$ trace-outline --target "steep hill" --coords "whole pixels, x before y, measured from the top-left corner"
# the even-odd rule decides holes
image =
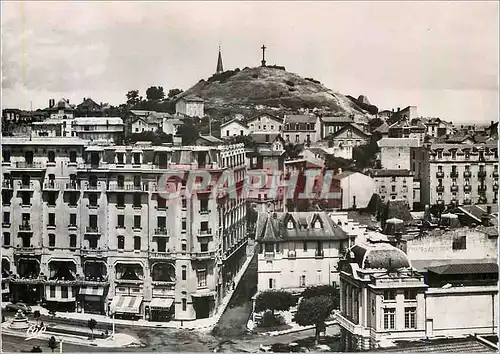
[[[246,68],[242,70],[229,71],[213,76],[207,80],[202,80],[186,91],[183,95],[193,94],[205,99],[207,112],[216,113],[249,113],[249,111],[268,109],[285,112],[308,108],[309,109],[318,108],[326,114],[337,115],[371,116],[350,99],[323,86],[320,82],[310,78],[303,78],[296,74],[285,71],[284,68],[262,67],[256,68]]]

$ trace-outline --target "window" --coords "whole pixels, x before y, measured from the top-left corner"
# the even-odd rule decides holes
[[[6,246],[10,246],[11,241],[10,240],[10,233],[8,232],[4,232],[3,235],[3,245]]]
[[[117,227],[122,228],[124,228],[124,215],[117,215]]]
[[[453,239],[452,245],[452,249],[455,250],[465,250],[466,248],[466,236],[458,236]]]
[[[53,151],[49,151],[48,154],[48,162],[52,162],[51,163],[55,162],[55,152]]]
[[[124,164],[124,154],[123,152],[119,152],[117,153],[116,154],[116,160],[117,164]]]
[[[117,194],[117,207],[121,208],[125,207],[125,198],[124,194]]]
[[[182,200],[181,204],[182,202],[181,208],[182,206],[182,210],[186,210],[187,208],[187,203],[186,199],[182,199]]]
[[[202,199],[200,199],[200,213],[207,213],[208,211],[208,199],[204,198]]]
[[[166,217],[162,216],[158,217],[157,218],[157,227],[162,230],[166,229]]]
[[[51,285],[50,288],[50,296],[51,298],[55,298],[55,286]]]
[[[70,240],[69,245],[70,248],[75,248],[77,247],[76,242],[77,244],[77,238],[75,234],[70,234],[72,235],[69,235]]]
[[[412,308],[405,308],[405,328],[410,329],[408,328],[415,329],[416,327],[416,308],[414,307],[410,307]]]
[[[139,236],[135,236],[134,239],[134,250],[140,250],[141,248],[141,238]]]
[[[55,234],[50,234],[48,235],[49,241],[49,247],[55,247],[55,242],[56,244],[55,238]]]
[[[48,216],[48,225],[51,226],[55,226],[55,213],[49,213]]]
[[[97,202],[98,198],[97,194],[92,193],[90,194],[89,195],[89,206],[93,207],[97,207]]]
[[[187,225],[186,219],[184,218],[183,217],[181,224],[181,231],[186,231]]]
[[[396,186],[392,185],[394,186],[391,186],[391,192],[394,193],[396,192]]]
[[[61,297],[64,298],[68,298],[68,287],[66,286],[61,286]]]
[[[197,274],[198,278],[198,288],[202,288],[207,286],[206,271],[207,270],[198,270]]]
[[[208,252],[208,243],[201,243],[200,246],[201,252]]]
[[[287,224],[287,229],[290,229],[288,230],[294,229],[294,224],[290,219]]]
[[[166,199],[159,197],[158,198],[157,204],[158,203],[157,209],[159,210],[166,209]]]
[[[97,224],[98,222],[97,215],[89,215],[89,227],[93,229],[97,229]]]
[[[384,300],[387,301],[394,301],[396,296],[396,292],[393,290],[388,290],[384,291]]]
[[[307,249],[307,241],[304,241],[303,244],[303,251],[305,251],[306,253]]]
[[[134,228],[139,229],[141,228],[141,216],[139,215],[135,215],[134,218]]]
[[[72,163],[76,163],[77,161],[76,162],[77,158],[77,154],[76,151],[70,151],[69,156],[69,162]]]
[[[69,222],[69,226],[76,226],[77,222],[77,214],[70,214]]]
[[[137,193],[138,194],[134,194],[133,205],[134,208],[140,208],[141,206],[141,195]]]
[[[407,300],[416,300],[417,294],[415,290],[405,290],[404,293],[404,299]]]
[[[187,266],[182,266],[181,274],[181,278],[182,280],[186,280],[187,278]]]
[[[186,241],[182,241],[181,248],[182,252],[186,252],[187,250],[187,245]]]
[[[69,200],[68,202],[69,206],[73,207],[77,206],[78,198],[78,193],[74,192],[69,194]]]
[[[141,164],[141,154],[139,153],[133,153],[133,163],[136,164]]]
[[[125,245],[125,240],[124,236],[121,235],[117,237],[117,246],[119,250],[123,250]]]
[[[10,151],[6,150],[4,150],[2,151],[3,161],[6,162],[10,162]]]
[[[182,311],[186,311],[187,309],[187,301],[184,297],[182,300]]]
[[[201,231],[208,231],[209,229],[209,225],[208,221],[204,221],[200,223],[200,227]]]
[[[3,215],[3,224],[10,225],[10,212],[4,212]]]
[[[388,308],[384,309],[383,322],[384,320],[384,329],[395,329],[395,309],[386,309]]]
[[[299,134],[296,134],[295,141],[297,143],[299,143]]]
[[[305,287],[306,285],[306,275],[300,275],[300,287]]]
[[[268,286],[269,284],[269,289],[273,289],[275,286],[275,280],[273,278],[269,278],[269,282]]]

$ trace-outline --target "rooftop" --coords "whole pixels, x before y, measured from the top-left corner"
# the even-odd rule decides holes
[[[47,137],[26,138],[10,137],[2,137],[2,145],[50,145],[83,145],[81,146],[87,145],[87,141],[79,138],[71,137],[59,137],[55,138]]]
[[[427,268],[427,271],[442,275],[447,275],[470,274],[489,274],[498,273],[498,263],[465,263],[463,264],[452,264],[430,267]]]
[[[285,117],[285,124],[296,123],[315,123],[317,119],[317,117],[316,116],[306,115],[290,115]]]
[[[498,352],[496,350],[473,337],[468,337],[466,338],[444,338],[415,341],[395,341],[396,347],[377,350],[375,351],[408,353],[450,353],[454,352],[473,353],[483,353]]]
[[[411,267],[410,262],[406,254],[401,250],[385,242],[369,243],[371,242],[360,242],[352,247],[350,250],[354,256],[353,260],[363,269],[392,269],[409,268]]]
[[[420,143],[418,139],[414,138],[383,138],[378,141],[378,146],[381,147],[419,147]]]
[[[390,177],[395,176],[393,177],[400,176],[412,176],[412,172],[410,170],[404,169],[375,169],[377,170],[372,170],[374,176],[377,177]]]

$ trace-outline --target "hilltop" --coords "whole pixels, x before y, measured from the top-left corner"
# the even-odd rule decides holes
[[[182,95],[196,95],[204,99],[207,113],[217,116],[222,116],[234,113],[253,113],[257,110],[272,110],[278,112],[290,112],[302,109],[310,109],[317,108],[329,115],[356,115],[369,116],[366,110],[362,109],[356,102],[339,93],[330,90],[318,81],[311,78],[304,78],[296,74],[287,71],[282,67],[258,67],[254,68],[237,69],[214,75],[207,80],[201,80]]]

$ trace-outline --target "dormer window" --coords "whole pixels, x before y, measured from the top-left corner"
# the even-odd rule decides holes
[[[313,228],[316,229],[321,229],[322,227],[321,222],[317,219],[314,223]]]
[[[290,229],[294,229],[294,224],[292,220],[289,220],[287,224],[287,229],[292,230]]]

